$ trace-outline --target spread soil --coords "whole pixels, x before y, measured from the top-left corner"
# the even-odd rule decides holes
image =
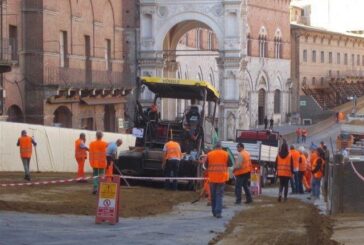
[[[290,198],[287,202],[278,203],[276,199],[267,197],[259,197],[248,209],[236,215],[229,224],[225,232],[215,237],[209,244],[217,244],[221,245],[236,244],[260,244],[278,244],[287,245],[291,244],[324,245],[338,244],[330,239],[332,232],[332,227],[333,221],[327,217],[320,215],[317,209],[312,205],[304,203]]]
[[[92,195],[92,183],[90,179],[87,183],[82,183],[74,182],[67,184],[59,184],[32,186],[0,187],[0,210],[33,213],[56,214],[95,215],[96,211],[96,203],[97,199],[96,195]],[[183,202],[190,202],[198,197],[198,193],[191,191],[167,191],[161,188],[151,188],[133,185],[132,187],[121,186],[120,195],[120,216],[125,217],[141,217],[155,215],[168,212],[172,210],[173,206]],[[32,173],[32,181],[56,180],[72,178],[75,178],[74,174],[66,173]],[[23,177],[23,173],[18,173],[0,172],[0,183],[11,183],[24,182]]]

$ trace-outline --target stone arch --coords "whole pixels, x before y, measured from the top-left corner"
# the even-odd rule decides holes
[[[261,26],[261,28],[259,30],[259,36],[263,36],[267,37],[268,35],[268,34],[267,30],[265,26]]]
[[[22,111],[20,107],[19,106],[14,104],[15,105],[12,105],[8,108],[7,113],[8,116],[7,121],[12,122],[24,122],[24,116]]]
[[[267,91],[271,90],[270,89],[269,83],[270,85],[270,83],[268,79],[268,75],[266,71],[262,70],[259,75],[256,81],[255,88],[257,90],[261,89],[259,88],[263,88]]]
[[[276,83],[275,83],[273,87],[272,85],[272,90],[277,89],[281,90],[282,92],[285,89],[283,84],[282,81],[282,77],[280,72],[278,70],[276,77]]]
[[[72,113],[70,109],[66,106],[59,106],[54,112],[54,117],[53,121],[54,125],[67,128],[71,128],[72,126]]]
[[[154,36],[163,37],[155,41],[155,50],[163,50],[164,40],[168,33],[172,28],[180,23],[188,22],[192,24],[194,22],[201,23],[207,27],[215,33],[218,41],[219,49],[224,50],[223,35],[223,31],[216,21],[209,16],[201,14],[192,14],[188,12],[184,12],[186,13],[181,13],[174,16],[166,19],[164,25],[156,32]],[[189,27],[192,29],[194,28]]]
[[[247,68],[245,72],[245,77],[248,82],[249,90],[249,91],[253,91],[254,87],[252,76],[249,70]]]
[[[281,39],[282,37],[282,33],[280,29],[281,28],[277,28],[275,32],[275,33],[274,37],[277,38]]]

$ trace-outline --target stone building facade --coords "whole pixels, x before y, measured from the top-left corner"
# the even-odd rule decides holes
[[[245,126],[252,127],[262,124],[265,116],[269,119],[273,118],[276,123],[284,122],[287,118],[286,115],[293,110],[291,98],[292,90],[290,61],[291,57],[290,18],[290,1],[277,1],[273,2],[261,0],[252,0],[246,2],[246,21],[241,28],[246,27],[245,34],[247,35],[243,37],[246,50],[245,58],[243,59],[245,63],[244,72],[244,84],[243,88],[246,92],[240,90],[238,80],[219,81],[226,83],[223,87],[223,102],[227,108],[221,116],[233,127],[224,131],[225,138],[233,139],[235,130],[239,125],[233,122],[238,121],[238,114],[234,107],[239,106],[240,93],[245,93],[244,104],[244,120],[249,122]],[[201,26],[184,34],[180,41],[181,49],[192,48],[203,51],[210,50],[213,54],[218,48],[218,41],[216,36],[211,29],[203,28]],[[182,69],[182,76],[189,71],[183,69],[187,64],[191,67],[189,74],[193,79],[199,79],[202,73],[205,79],[211,81],[212,77],[216,77],[218,72],[211,64],[211,56],[200,59],[196,59],[196,57],[184,57],[178,58],[179,63],[184,63],[185,65],[181,65]],[[213,69],[205,69],[206,64]],[[200,66],[203,69],[195,69]],[[198,73],[198,76],[190,74]],[[218,62],[214,62],[216,67]]]
[[[130,93],[136,71],[135,65],[135,49],[136,3],[132,0],[63,0],[57,1],[49,0],[3,1],[3,23],[4,35],[14,41],[13,49],[15,53],[13,60],[12,71],[4,75],[4,87],[6,92],[5,111],[8,120],[66,127],[91,129],[95,130],[118,131],[118,119],[124,120],[126,96]]]
[[[292,69],[294,90],[292,99],[297,102],[296,107],[299,107],[298,102],[300,96],[304,95],[302,88],[328,88],[331,81],[341,81],[345,80],[351,82],[364,79],[364,36],[351,33],[346,33],[336,32],[324,29],[306,25],[308,17],[303,23],[300,18],[295,18],[291,25],[292,41]],[[298,7],[295,7],[295,12],[297,12]]]

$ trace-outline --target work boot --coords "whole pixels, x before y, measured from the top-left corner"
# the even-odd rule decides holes
[[[219,219],[220,218],[222,218],[222,215],[221,214],[218,214],[214,216]]]
[[[281,202],[282,198],[280,195],[278,198],[278,202]]]
[[[245,201],[245,204],[249,204],[253,202],[252,200],[249,200]]]
[[[31,181],[30,175],[26,175],[25,178],[26,180]]]
[[[92,194],[95,195],[97,194],[97,190],[93,190]]]

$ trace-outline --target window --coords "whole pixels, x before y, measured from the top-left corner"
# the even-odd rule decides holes
[[[323,86],[324,86],[324,78],[322,76],[320,80],[320,85]]]
[[[337,64],[341,64],[341,54],[339,53],[337,53]]]
[[[278,29],[277,29],[275,34],[274,41],[274,57],[277,59],[281,59],[282,57],[282,53],[283,55],[282,50],[283,45],[282,42],[282,38],[281,38],[282,36],[281,31]]]
[[[346,52],[344,55],[344,64],[347,65],[348,65],[348,55]]]
[[[312,85],[315,85],[316,81],[316,78],[314,76],[312,79]]]
[[[357,55],[357,66],[360,66],[360,55]]]
[[[60,49],[59,53],[60,57],[60,67],[68,67],[69,64],[68,59],[68,45],[67,32],[65,31],[61,31],[60,34]]]
[[[262,57],[267,57],[268,52],[267,51],[268,46],[267,45],[267,40],[266,36],[259,36],[259,56]]]
[[[362,66],[364,66],[364,55],[362,55]]]
[[[307,79],[308,78],[304,77],[302,82],[302,86],[305,87],[307,86]]]
[[[251,56],[252,54],[252,47],[250,34],[248,34],[247,37],[247,56]]]
[[[274,113],[277,114],[281,112],[281,107],[280,109],[281,105],[280,107],[281,103],[281,96],[280,89],[279,91],[278,89],[274,91]]]
[[[303,50],[303,61],[306,62],[307,62],[307,50]]]
[[[9,34],[10,56],[11,60],[18,60],[18,39],[17,30],[17,26],[9,25]]]
[[[325,55],[324,51],[321,51],[321,63],[324,63],[325,61]]]
[[[200,49],[201,45],[200,46],[201,37],[200,39],[201,35],[201,29],[196,29],[196,41],[195,39],[196,44],[196,48],[199,49]]]
[[[337,78],[340,78],[340,72],[341,71],[337,70]]]
[[[106,70],[110,71],[112,70],[111,53],[111,41],[110,39],[106,39],[105,42],[105,58]]]
[[[84,36],[85,48],[85,73],[86,83],[92,83],[92,71],[91,54],[91,45],[90,36],[86,35]]]
[[[353,67],[355,64],[355,56],[353,53],[351,57],[351,63]]]
[[[212,32],[209,32],[208,35],[208,48],[207,46],[208,50],[210,50],[212,49]]]
[[[314,49],[312,52],[312,62],[315,63],[316,63],[316,52]]]
[[[332,64],[333,61],[332,52],[329,52],[329,64]]]

